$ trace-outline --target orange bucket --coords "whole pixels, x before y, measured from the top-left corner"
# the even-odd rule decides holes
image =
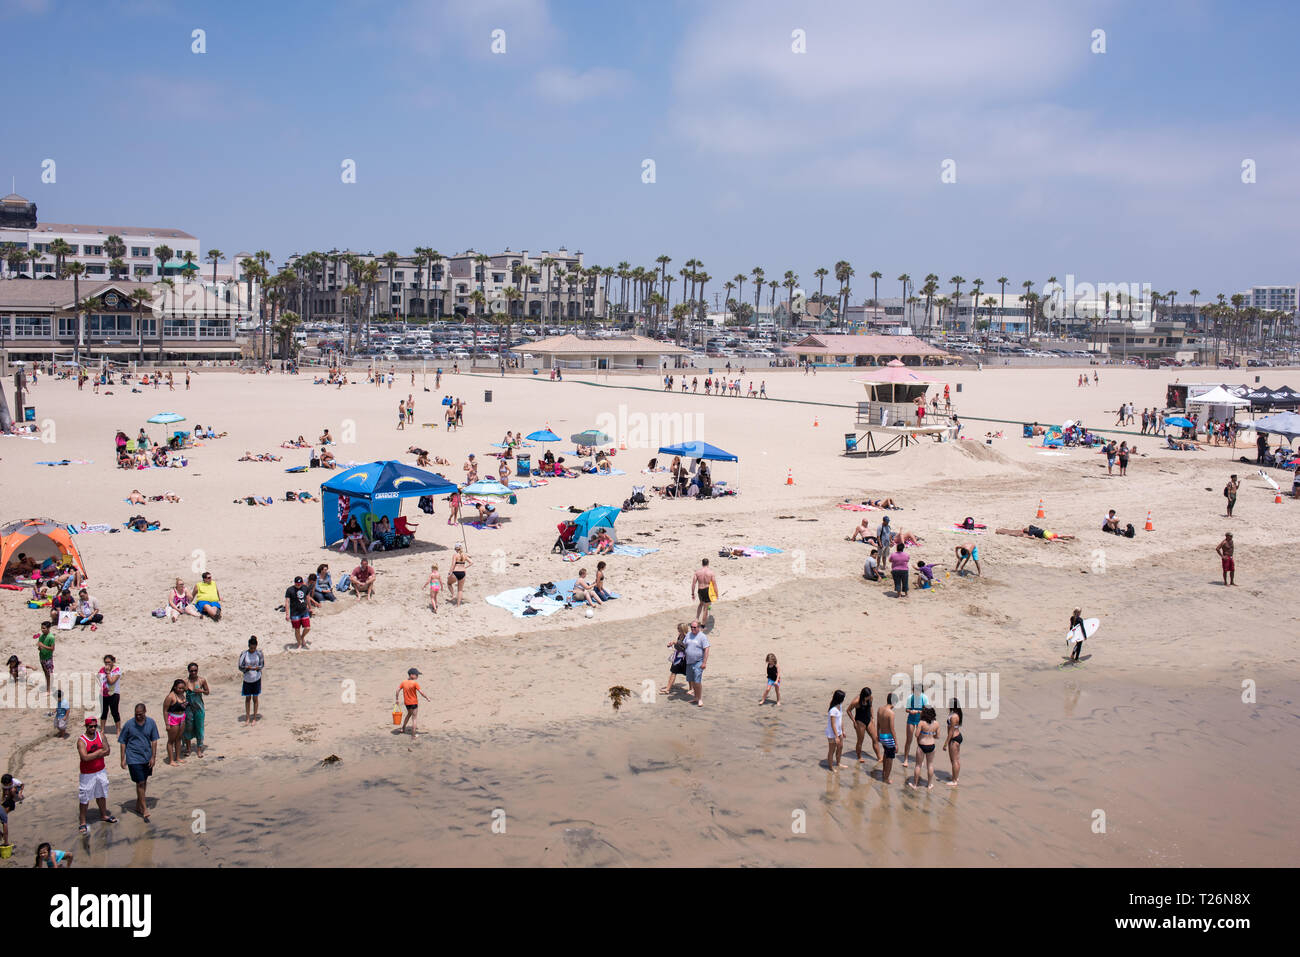
[[[393,725],[400,725],[402,721],[402,714],[400,710],[394,709],[392,713]]]

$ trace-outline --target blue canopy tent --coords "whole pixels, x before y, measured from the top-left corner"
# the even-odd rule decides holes
[[[574,537],[574,543],[582,554],[588,553],[590,536],[603,527],[608,530],[612,539],[617,542],[614,524],[622,509],[611,506],[596,506],[583,512],[574,519],[576,530]]]
[[[674,445],[659,447],[658,453],[711,461],[734,462],[738,463],[738,456],[703,441],[695,440]],[[737,486],[739,483],[739,467],[738,465]]]
[[[350,515],[355,514],[365,527],[362,516],[368,513],[376,520],[385,515],[395,524],[402,499],[454,493],[458,487],[441,475],[395,461],[382,461],[352,467],[321,484],[323,533],[326,547],[343,539],[343,527]]]

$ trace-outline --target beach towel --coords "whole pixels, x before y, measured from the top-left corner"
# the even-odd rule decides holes
[[[462,522],[462,525],[481,530],[499,530],[500,526],[498,525],[486,525],[477,521],[472,522]]]
[[[84,464],[93,464],[93,460],[67,459],[58,461],[39,461],[33,464],[48,466],[81,465]]]
[[[742,553],[742,557],[766,557],[771,555],[782,554],[784,550],[768,546],[762,546],[742,547],[736,546],[725,551],[732,552],[738,548]]]
[[[112,531],[113,527],[108,524],[88,524],[84,523],[79,526],[69,524],[66,528],[72,534],[106,533]]]
[[[653,548],[633,545],[621,544],[615,544],[611,553],[631,557],[642,557],[659,551],[659,548]]]
[[[959,526],[955,526],[951,531],[956,534],[981,535],[986,533],[983,525],[974,530],[962,528]]]
[[[304,472],[308,470],[308,466],[303,465],[284,469],[284,471],[288,473],[295,473]]]
[[[982,530],[987,528],[987,525],[975,523],[974,529]],[[954,528],[963,530],[967,530],[962,523],[954,523]]]
[[[516,618],[521,619],[534,616],[525,614],[531,607],[536,609],[535,615],[548,616],[564,608],[564,602],[547,597],[536,598],[536,588],[514,588],[485,598],[488,604],[507,610]]]
[[[837,503],[838,508],[850,511],[872,511],[876,510],[873,506],[869,506],[855,503]]]

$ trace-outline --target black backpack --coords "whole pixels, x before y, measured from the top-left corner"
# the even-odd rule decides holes
[[[1128,523],[1123,533],[1124,537],[1132,539],[1137,534],[1133,524]]]

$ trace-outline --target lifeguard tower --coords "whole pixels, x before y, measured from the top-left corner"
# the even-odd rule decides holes
[[[918,405],[924,406],[928,389],[938,380],[918,370],[895,360],[873,370],[869,376],[853,380],[865,385],[869,399],[858,404],[855,432],[845,434],[845,455],[854,456],[886,454],[897,451],[928,436],[941,441],[952,437],[955,430],[948,417],[956,411],[950,408],[945,410],[940,421],[933,418],[928,410],[918,423],[916,412]]]

